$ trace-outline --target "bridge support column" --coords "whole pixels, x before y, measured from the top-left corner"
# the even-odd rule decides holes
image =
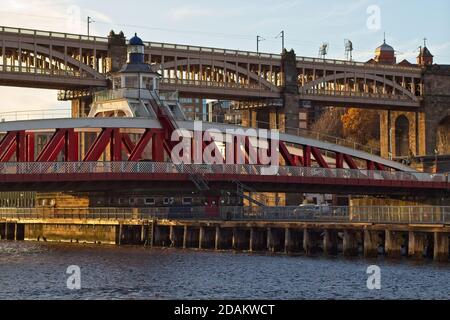
[[[5,238],[5,224],[1,223],[0,224],[0,240],[4,240]]]
[[[267,231],[263,229],[253,228],[251,228],[250,233],[250,246],[249,250],[252,252],[263,251],[265,251],[267,247],[267,237],[266,235]]]
[[[377,231],[367,230],[368,229],[364,230],[364,256],[367,258],[373,258],[378,256],[379,236],[379,235]]]
[[[289,51],[284,50],[282,54],[282,70],[284,77],[284,86],[282,95],[283,105],[282,113],[284,118],[284,129],[285,133],[297,135],[300,122],[299,116],[300,110],[300,102],[298,82],[298,72],[295,52],[293,50]],[[302,201],[302,195],[296,194],[286,194],[286,205],[298,206]]]
[[[449,234],[447,233],[441,233],[435,232],[434,235],[434,260],[444,262],[448,261],[449,257]]]
[[[426,234],[419,232],[411,231],[409,232],[408,249],[408,255],[414,258],[415,259],[421,259],[424,257],[424,253],[426,244]]]
[[[117,228],[118,232],[117,230],[117,236],[116,243],[120,246],[122,244],[123,226],[124,225],[120,224],[119,225]]]
[[[291,252],[292,252],[293,244],[292,238],[291,235],[291,230],[288,228],[286,228],[285,231],[285,253],[288,254]]]
[[[257,118],[257,112],[252,110],[244,110],[242,113],[242,126],[247,127],[256,128],[258,127]]]
[[[351,230],[344,230],[343,243],[343,252],[344,256],[349,256],[347,257],[353,256],[357,256],[358,254],[358,245],[357,234],[355,231]]]
[[[299,103],[298,72],[297,66],[296,57],[294,50],[288,51],[284,50],[282,54],[282,69],[284,77],[283,99],[284,101],[283,112],[285,115],[285,121],[286,133],[297,134],[297,130],[299,126],[299,115],[300,107]]]
[[[396,258],[401,256],[402,247],[404,243],[403,235],[401,232],[386,230],[385,245],[386,255],[392,258]]]
[[[127,60],[127,48],[126,39],[123,33],[116,34],[112,31],[108,37],[108,56],[111,61],[111,68],[110,72],[116,72],[120,70]]]
[[[333,256],[338,254],[338,238],[337,231],[335,230],[328,229],[324,231],[324,233],[323,246],[325,255],[329,255]]]
[[[205,236],[205,229],[204,227],[200,227],[199,234],[199,249],[202,249],[203,247],[203,243]]]
[[[267,250],[270,252],[275,252],[275,248],[274,239],[271,228],[267,228]]]
[[[306,256],[310,256],[316,253],[318,245],[317,244],[317,236],[313,230],[310,230],[305,228],[304,231],[303,236],[304,234],[303,243],[304,251]]]
[[[215,235],[215,250],[219,250],[221,247],[221,239],[220,234],[221,236],[220,231],[221,231],[220,227],[217,226],[216,228]]]

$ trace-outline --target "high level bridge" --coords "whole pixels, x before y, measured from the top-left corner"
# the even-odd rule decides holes
[[[163,43],[145,42],[145,61],[162,75],[161,91],[177,91],[183,96],[199,96],[219,99],[248,100],[283,98],[287,87],[295,87],[293,94],[298,95],[300,99],[329,104],[359,105],[383,109],[400,109],[415,110],[419,108],[424,91],[421,68],[410,66],[395,66],[333,60],[298,57],[292,52],[286,52],[281,55]],[[112,34],[108,37],[96,37],[45,31],[0,27],[0,85],[68,90],[66,98],[75,96],[84,90],[108,86],[107,73],[119,70],[126,60],[126,44],[124,36]]]

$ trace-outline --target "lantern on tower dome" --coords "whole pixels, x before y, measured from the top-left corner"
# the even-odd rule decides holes
[[[130,39],[128,47],[128,63],[135,64],[144,64],[144,53],[145,47],[143,41],[138,37],[136,33],[134,37]]]

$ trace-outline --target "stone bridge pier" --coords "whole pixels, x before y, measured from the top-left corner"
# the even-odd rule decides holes
[[[404,159],[419,169],[430,172],[450,172],[450,162],[447,161],[450,156],[450,67],[434,65],[424,68],[422,77],[424,93],[420,109],[415,111],[380,111],[380,135],[381,155],[387,158],[391,157]]]

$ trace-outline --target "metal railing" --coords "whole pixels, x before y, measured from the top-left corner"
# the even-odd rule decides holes
[[[350,207],[346,206],[308,205],[295,207],[219,207],[216,212],[212,212],[211,208],[203,207],[115,208],[0,208],[0,219],[21,220],[55,219],[72,220],[106,220],[119,221],[123,220],[136,221],[160,219],[171,220],[214,220],[237,221],[278,221],[313,222],[360,223],[414,224],[431,224],[435,225],[450,224],[450,206],[360,206]]]
[[[411,101],[416,102],[418,101],[413,100],[409,97],[405,95],[390,94],[380,93],[372,93],[357,91],[341,90],[337,90],[317,89],[309,89],[301,90],[300,95],[306,95],[337,96],[350,97],[365,98],[369,98],[373,99],[386,100]],[[417,100],[419,97],[416,96],[415,99]]]
[[[69,109],[50,109],[48,110],[34,110],[24,111],[6,112],[0,113],[0,122],[19,121],[33,120],[48,119],[63,119],[72,117],[71,110]]]
[[[150,91],[146,89],[128,88],[120,88],[122,89],[110,90],[105,90],[99,91],[94,94],[94,101],[96,102],[113,100],[120,99],[128,98],[133,99],[150,99],[151,97]]]
[[[367,68],[372,69],[396,70],[407,71],[413,71],[417,73],[421,73],[421,68],[412,66],[391,65],[371,63],[360,62],[343,60],[333,59],[327,59],[307,57],[301,57],[297,56],[297,63],[315,63],[330,64],[348,66],[354,66]]]
[[[289,207],[225,207],[221,209],[222,217],[229,220],[288,221],[307,221],[330,222],[363,223],[416,224],[450,224],[450,206],[351,206],[305,205],[307,206]]]
[[[192,80],[172,78],[163,78],[160,82],[161,84],[178,85],[185,85],[187,86],[220,88],[243,89],[265,91],[272,92],[265,87],[261,84],[248,84],[242,83],[224,82],[212,81],[196,80]]]
[[[206,208],[202,207],[177,207],[143,208],[55,208],[41,207],[39,208],[0,208],[0,219],[23,219],[27,220],[46,219],[81,220],[143,220],[164,219],[168,220],[173,219],[204,219],[208,217],[206,213]],[[213,219],[222,219],[219,217],[210,217]]]
[[[448,183],[448,176],[443,174],[432,174],[417,172],[401,172],[343,169],[334,169],[310,167],[297,167],[281,166],[273,168],[268,166],[247,164],[176,164],[168,162],[8,162],[4,163],[0,163],[0,175],[40,175],[45,174],[49,175],[62,174],[108,174],[112,173],[131,174],[152,174],[156,173],[167,174],[176,174],[217,175],[217,174],[234,175],[279,176],[319,178],[359,179],[370,180],[401,181]]]
[[[66,33],[49,31],[35,30],[33,29],[19,28],[0,26],[0,32],[5,33],[11,33],[30,36],[51,37],[62,39],[89,41],[105,43],[108,44],[108,38],[106,37],[89,36],[85,35]]]
[[[13,66],[0,64],[0,72],[22,73],[31,74],[47,75],[67,77],[86,78],[91,77],[87,72],[83,72],[71,70],[55,69],[41,68],[22,66]]]
[[[257,58],[272,59],[281,60],[282,54],[264,53],[257,52],[209,47],[177,44],[154,42],[145,41],[144,44],[148,49],[172,49],[198,53],[208,53],[235,56],[240,56],[250,58],[252,57]],[[58,32],[37,30],[23,28],[19,28],[0,26],[0,33],[11,33],[23,35],[33,36],[52,37],[60,39],[78,40],[85,41],[90,41],[98,43],[107,44],[108,42],[108,37],[103,37],[91,36]],[[420,73],[421,68],[412,66],[386,65],[333,59],[326,59],[297,56],[297,63],[317,63],[339,65],[365,67],[363,68],[390,70],[412,71]]]

